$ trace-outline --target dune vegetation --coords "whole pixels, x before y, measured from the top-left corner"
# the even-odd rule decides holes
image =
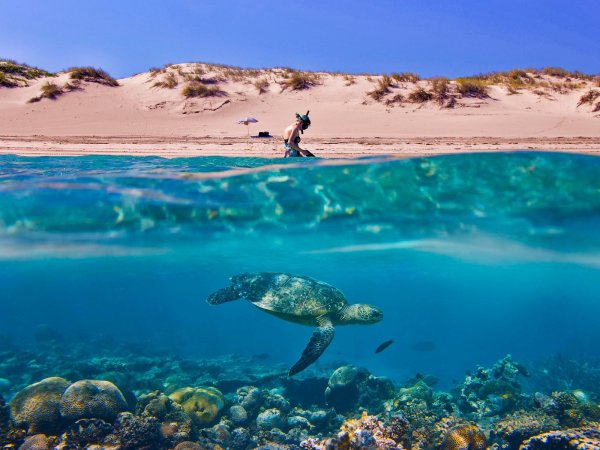
[[[0,87],[15,87],[28,86],[28,81],[37,79],[43,77],[52,77],[54,74],[44,70],[26,64],[18,63],[13,60],[0,58]]]
[[[74,67],[67,70],[72,80],[76,80],[96,83],[114,87],[119,86],[118,81],[113,78],[105,71],[99,68],[89,67]]]
[[[234,92],[254,92],[259,95],[308,90],[326,84],[329,80],[340,78],[346,87],[367,85],[362,92],[364,105],[373,102],[389,107],[416,104],[420,107],[429,104],[444,108],[453,108],[487,100],[496,96],[499,88],[509,95],[519,95],[527,92],[543,98],[551,99],[578,90],[586,92],[581,95],[577,106],[590,106],[594,113],[600,110],[600,90],[600,76],[555,67],[515,69],[454,78],[440,77],[424,78],[413,72],[396,72],[389,74],[351,74],[335,72],[314,72],[297,70],[285,67],[256,69],[200,62],[195,63],[167,64],[159,68],[152,68],[144,75],[151,88],[173,90],[178,88],[184,98],[201,98],[230,95]],[[70,81],[62,86],[48,81],[41,89],[39,95],[29,100],[35,102],[44,99],[55,99],[64,93],[85,88],[84,82],[101,84],[112,87],[119,85],[118,81],[101,68],[87,67],[73,67],[65,71],[69,76]],[[0,59],[0,87],[27,87],[32,80],[58,76],[42,69],[13,61]],[[281,90],[274,90],[271,86],[279,86]]]

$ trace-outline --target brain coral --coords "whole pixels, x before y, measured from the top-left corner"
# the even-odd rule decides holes
[[[481,432],[477,426],[470,424],[466,424],[464,425],[459,425],[449,430],[444,437],[441,448],[444,450],[483,450],[486,446],[486,436]]]
[[[169,397],[174,401],[180,404],[184,410],[194,421],[200,425],[208,425],[215,421],[219,414],[222,410],[225,402],[223,394],[217,389],[212,387],[185,387],[173,392]]]
[[[64,419],[70,422],[74,422],[81,419],[101,419],[111,423],[119,413],[127,410],[127,404],[123,395],[115,385],[108,381],[96,380],[81,380],[69,386],[64,393],[60,401],[60,411]]]
[[[46,433],[51,434],[60,431],[62,424],[60,412],[60,400],[63,393],[69,385],[69,382],[62,378],[56,377],[50,377],[26,387],[15,396],[10,403],[11,415],[12,421],[16,427],[22,428],[26,428],[30,434],[41,433]]]

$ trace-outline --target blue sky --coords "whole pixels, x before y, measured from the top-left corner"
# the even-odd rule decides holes
[[[307,70],[320,70],[364,73],[416,72],[424,76],[444,75],[451,77],[515,68],[554,66],[596,74],[600,72],[600,0],[459,0],[301,1],[291,2],[280,0],[120,0],[31,0],[26,2],[3,0],[0,17],[0,57],[13,59],[54,71],[77,65],[91,65],[103,68],[114,76],[123,77],[169,63],[204,61],[247,67],[267,67],[284,66]]]

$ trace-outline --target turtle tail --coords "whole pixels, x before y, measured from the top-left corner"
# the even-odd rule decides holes
[[[242,297],[241,296],[234,287],[230,286],[229,287],[223,288],[213,293],[207,298],[207,302],[212,305],[216,305],[236,300]]]

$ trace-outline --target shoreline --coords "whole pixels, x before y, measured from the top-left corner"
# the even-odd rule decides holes
[[[77,136],[50,136],[44,135],[16,136],[2,135],[0,139],[0,155],[11,154],[21,156],[73,156],[96,155],[151,156],[168,158],[208,156],[281,158],[284,151],[279,138],[220,137],[210,136],[149,136],[131,135],[105,136],[99,135]],[[353,158],[370,156],[418,157],[460,153],[513,151],[544,151],[586,154],[600,156],[600,137],[444,137],[402,137],[390,138],[376,137],[328,138],[318,137],[306,139],[306,147],[321,158]]]

